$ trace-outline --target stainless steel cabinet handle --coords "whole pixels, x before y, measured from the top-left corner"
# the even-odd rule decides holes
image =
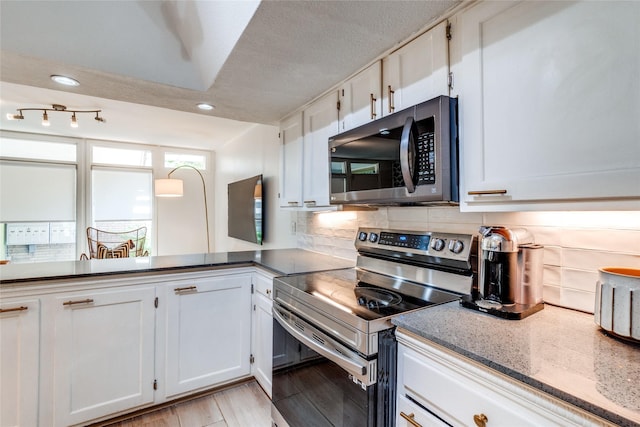
[[[423,426],[414,420],[415,414],[413,413],[408,414],[408,415],[401,411],[400,414],[400,416],[406,420],[413,426],[417,427],[421,427]]]
[[[314,200],[306,200],[303,202],[305,205],[309,205],[314,206],[316,205],[316,201]]]
[[[413,117],[408,117],[403,128],[400,144],[400,163],[402,175],[407,192],[411,193],[415,192],[415,185],[413,176],[415,163],[415,146],[417,143],[417,130]]]
[[[298,204],[298,202],[296,201],[291,201],[287,202],[289,204],[287,205],[293,206],[297,206]]]
[[[77,300],[75,301],[71,300],[64,302],[63,301],[63,306],[68,306],[80,304],[89,304],[94,302],[94,300],[92,299],[85,299],[83,300]]]
[[[4,309],[0,309],[0,313],[15,312],[20,311],[24,311],[28,310],[28,307],[24,306],[19,306],[21,307],[16,307]]]
[[[508,190],[501,189],[499,190],[488,190],[470,191],[469,190],[468,195],[495,195],[506,194]]]
[[[477,427],[486,427],[488,420],[487,416],[485,414],[481,413],[482,414],[478,414],[474,415],[474,422]]]
[[[370,95],[371,113],[371,120],[373,120],[376,118],[375,107],[376,101],[377,101],[372,92]]]
[[[190,286],[186,287],[182,287],[176,288],[174,290],[175,293],[179,293],[189,291],[197,291],[197,287],[195,286]]]
[[[390,113],[394,112],[395,108],[394,103],[394,97],[395,91],[392,90],[391,85],[388,85],[388,112]]]

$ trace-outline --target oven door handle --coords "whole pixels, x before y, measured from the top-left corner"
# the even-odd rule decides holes
[[[329,359],[347,371],[360,377],[367,375],[368,363],[361,363],[350,358],[337,351],[336,348],[343,347],[332,339],[312,326],[298,318],[296,321],[302,323],[306,329],[313,331],[313,334],[319,337],[327,343],[331,344],[332,348],[328,348],[308,337],[293,326],[286,320],[275,306],[273,308],[273,316],[284,329],[302,343],[323,356]]]

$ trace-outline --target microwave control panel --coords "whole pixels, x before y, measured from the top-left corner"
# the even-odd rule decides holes
[[[435,137],[433,132],[425,132],[419,135],[416,148],[417,156],[417,185],[426,185],[435,184],[436,180],[435,166],[435,143],[434,139]]]

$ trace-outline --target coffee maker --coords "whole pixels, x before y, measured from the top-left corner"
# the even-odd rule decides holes
[[[543,246],[534,244],[533,236],[525,229],[511,229],[500,226],[484,226],[480,228],[481,238],[480,251],[479,280],[472,290],[471,295],[464,296],[460,302],[463,306],[508,319],[522,319],[544,308],[542,297],[542,265]]]

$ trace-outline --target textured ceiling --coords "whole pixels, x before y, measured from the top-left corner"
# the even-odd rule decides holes
[[[434,1],[253,1],[2,1],[0,5],[1,81],[178,111],[255,123],[274,124],[285,115],[308,102],[428,25],[460,0]],[[56,85],[48,78],[52,74],[70,75],[81,82],[80,87],[67,89]],[[217,106],[213,112],[203,113],[195,109],[196,104],[205,101]],[[29,102],[44,106],[57,101],[48,96],[38,100],[35,92]],[[3,116],[13,106],[11,101],[1,92]],[[11,86],[13,94],[20,87]]]

